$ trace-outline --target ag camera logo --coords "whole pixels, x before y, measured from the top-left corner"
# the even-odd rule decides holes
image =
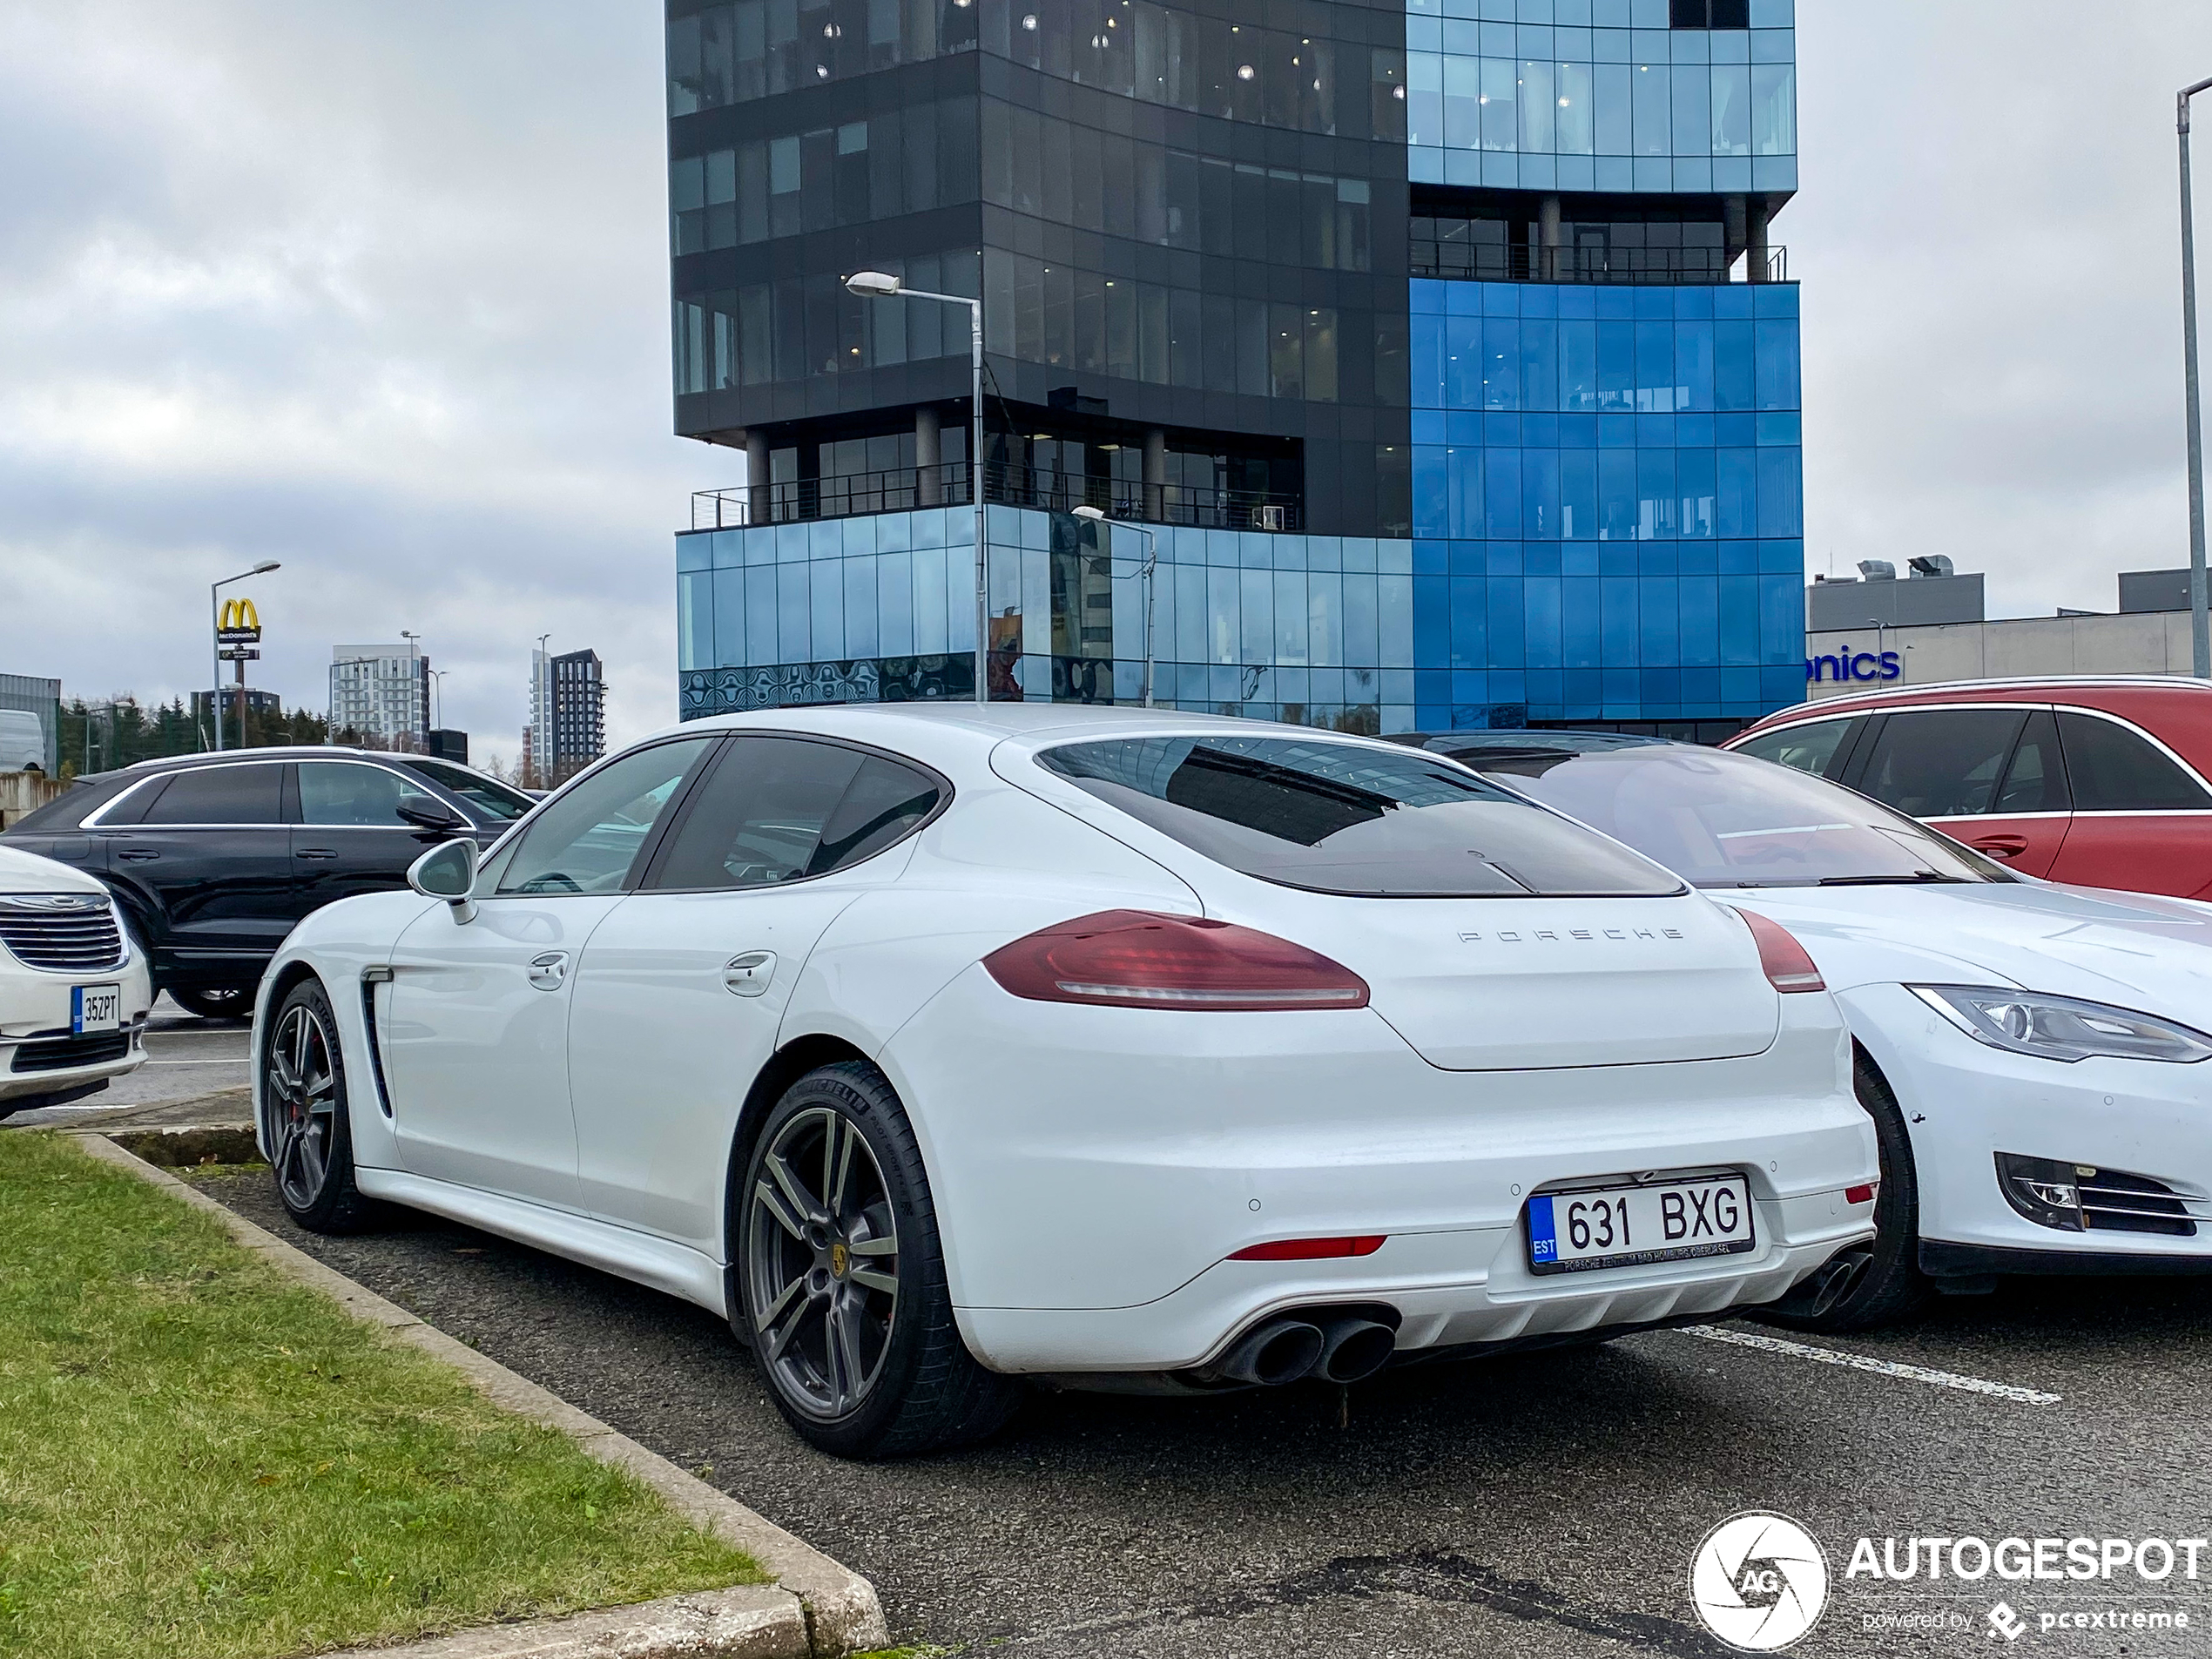
[[[1819,1620],[1829,1597],[1829,1568],[1824,1551],[1806,1530],[1787,1517],[1764,1512],[1746,1512],[1727,1518],[1707,1535],[1691,1558],[1689,1598],[1705,1628],[1723,1644],[1743,1652],[1767,1653],[1787,1649],[1809,1633]]]

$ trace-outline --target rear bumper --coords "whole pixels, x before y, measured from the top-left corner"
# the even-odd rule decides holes
[[[1847,1038],[1826,999],[1785,998],[1783,1029],[1767,1053],[1733,1060],[1476,1073],[1430,1067],[1371,1010],[1213,1015],[1017,1001],[975,968],[903,1028],[880,1056],[921,1140],[961,1332],[983,1363],[1009,1372],[1156,1371],[1204,1365],[1257,1318],[1288,1308],[1385,1303],[1399,1313],[1400,1352],[1532,1338],[1691,1316],[1775,1299],[1846,1244],[1870,1236],[1871,1205],[1847,1204],[1845,1189],[1876,1178],[1873,1125],[1849,1091]],[[1538,1277],[1528,1272],[1521,1215],[1528,1193],[1561,1183],[1720,1168],[1745,1177],[1757,1215],[1756,1249],[1745,1254]],[[1229,1261],[1233,1251],[1280,1239],[1381,1234],[1386,1240],[1373,1255],[1313,1261]]]
[[[1846,1206],[1839,1191],[1757,1203],[1757,1247],[1741,1255],[1543,1278],[1528,1273],[1521,1226],[1393,1237],[1372,1257],[1335,1263],[1284,1264],[1222,1262],[1168,1297],[1143,1306],[1107,1310],[959,1309],[962,1334],[984,1363],[1005,1372],[1176,1371],[1204,1365],[1260,1318],[1296,1309],[1386,1305],[1398,1312],[1397,1360],[1452,1350],[1528,1345],[1608,1331],[1710,1318],[1775,1300],[1846,1246],[1871,1238],[1870,1205]]]

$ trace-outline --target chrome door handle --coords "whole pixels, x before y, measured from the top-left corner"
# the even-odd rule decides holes
[[[529,981],[534,987],[542,990],[551,991],[558,989],[564,981],[570,955],[564,951],[553,951],[541,954],[531,960],[529,968]]]
[[[755,997],[764,994],[772,978],[777,959],[772,952],[753,951],[734,956],[725,965],[723,974],[725,987],[736,995]]]
[[[298,850],[295,853],[295,857],[304,860],[321,860],[336,859],[339,853],[334,849],[308,848]]]

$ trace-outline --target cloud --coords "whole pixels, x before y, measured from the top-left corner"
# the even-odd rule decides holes
[[[2085,12],[2049,0],[1926,3],[1799,0],[1801,192],[1775,224],[1804,288],[1808,564],[1847,572],[1857,559],[1947,551],[1963,570],[1985,570],[1994,614],[2115,607],[2114,572],[2187,563],[2174,93],[2203,33],[2201,5],[2151,0]]]
[[[331,644],[420,632],[445,678],[443,718],[511,754],[523,721],[530,644],[550,629],[555,650],[594,646],[609,663],[610,736],[623,740],[674,718],[671,531],[695,488],[729,482],[731,459],[670,436],[661,39],[654,10],[592,4],[163,5],[95,3],[0,10],[0,666],[62,677],[70,693],[167,695],[206,682],[206,584],[269,556],[286,568],[251,585],[268,633],[255,682],[319,709]]]

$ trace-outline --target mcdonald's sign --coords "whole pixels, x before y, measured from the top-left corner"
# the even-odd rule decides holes
[[[219,615],[217,634],[218,644],[224,645],[246,645],[258,643],[261,637],[261,630],[254,604],[249,597],[223,600]]]

